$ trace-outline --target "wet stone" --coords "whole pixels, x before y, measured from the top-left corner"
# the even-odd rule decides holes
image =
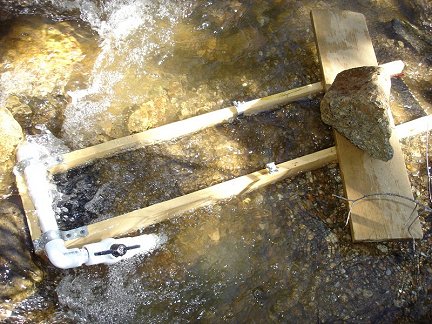
[[[8,110],[0,107],[0,197],[10,195],[12,191],[12,186],[14,182],[13,169],[15,162],[15,148],[23,138],[23,134],[20,126]]]
[[[404,47],[405,43],[406,43],[411,47],[418,53],[424,55],[426,59],[430,62],[432,62],[432,42],[428,33],[421,30],[409,22],[405,20],[394,19],[391,21],[392,31],[403,41],[397,41],[403,45],[399,47]]]
[[[388,253],[388,249],[385,245],[379,244],[377,245],[377,249],[383,253]]]
[[[83,62],[88,62],[94,54],[87,55],[87,44],[82,43],[82,37],[89,32],[71,22],[51,22],[35,17],[29,17],[9,21],[6,30],[0,39],[3,45],[0,51],[0,104],[2,101],[24,128],[29,128],[39,124],[47,124],[52,131],[59,131],[63,120],[63,111],[67,104],[66,93],[71,87],[72,82],[79,84],[87,73],[81,71],[77,73],[75,69],[82,67]]]
[[[339,241],[337,236],[333,233],[329,233],[327,237],[328,242],[332,243],[333,244],[339,243],[337,242]]]
[[[368,153],[374,158],[386,161],[390,160],[393,156],[393,149],[389,141],[392,132],[390,127],[389,114],[390,104],[389,100],[391,83],[389,75],[385,73],[382,68],[370,66],[355,68],[343,71],[337,75],[334,82],[325,95],[321,103],[321,116],[323,121],[333,127],[347,138],[355,145]]]
[[[25,243],[27,239],[25,229],[24,216],[15,204],[5,201],[0,201],[0,229],[2,234],[0,237],[0,299],[4,301],[17,302],[26,298],[34,292],[36,284],[42,281],[43,273],[33,261],[29,246]]]
[[[6,103],[6,107],[12,114],[16,120],[20,122],[21,125],[27,124],[32,114],[32,110],[30,106],[28,105],[21,99],[18,96],[12,95],[7,98]]]

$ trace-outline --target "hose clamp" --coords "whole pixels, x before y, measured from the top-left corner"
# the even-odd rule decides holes
[[[57,239],[61,239],[65,241],[71,240],[82,237],[86,237],[88,234],[88,230],[87,226],[83,226],[70,230],[66,231],[56,230],[51,230],[46,232],[42,234],[40,238],[33,241],[33,245],[36,253],[43,250],[46,244],[51,241]]]

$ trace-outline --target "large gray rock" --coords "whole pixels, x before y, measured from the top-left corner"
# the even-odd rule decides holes
[[[390,160],[393,156],[393,149],[389,141],[392,132],[389,120],[389,101],[391,81],[389,76],[382,68],[370,66],[350,69],[340,72],[321,102],[321,116],[323,121],[333,127],[351,141],[353,144],[369,153],[373,157],[385,161]]]
[[[4,200],[0,200],[0,229],[1,233],[0,238],[0,308],[6,308],[12,304],[20,301],[26,298],[34,292],[35,285],[41,281],[43,277],[43,272],[34,264],[29,248],[26,243],[27,238],[24,221],[24,216],[16,205]],[[9,303],[4,306],[3,302]]]
[[[15,164],[15,150],[17,146],[23,138],[23,135],[21,127],[8,110],[4,108],[0,107],[0,198],[7,196],[11,194],[14,181],[14,177],[12,171]]]

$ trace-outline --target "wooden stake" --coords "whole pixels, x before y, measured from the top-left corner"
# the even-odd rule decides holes
[[[336,152],[334,147],[317,152],[286,162],[277,165],[278,171],[275,173],[270,173],[265,169],[243,176],[182,196],[122,215],[93,224],[88,225],[89,236],[66,242],[67,247],[81,246],[85,244],[98,241],[108,237],[114,237],[128,234],[157,223],[179,216],[186,211],[210,205],[222,200],[235,196],[249,193],[255,190],[302,172],[319,168],[331,162],[336,161]]]
[[[21,198],[22,203],[25,213],[30,235],[32,241],[39,239],[42,233],[40,228],[38,219],[34,205],[32,200],[28,193],[27,185],[26,184],[25,179],[21,173],[15,173],[17,187]]]
[[[118,154],[122,152],[133,150],[165,141],[171,140],[197,132],[197,131],[229,121],[241,114],[247,115],[251,115],[275,109],[277,105],[281,105],[312,96],[323,91],[323,85],[319,82],[262,98],[250,101],[226,108],[207,113],[138,133],[65,154],[61,156],[62,162],[49,170],[52,174],[60,173],[90,162],[96,159],[104,158]]]
[[[396,131],[399,139],[405,138],[417,135],[432,129],[432,115],[428,115],[399,125],[396,127]]]

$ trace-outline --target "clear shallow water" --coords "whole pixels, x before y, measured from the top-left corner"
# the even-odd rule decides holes
[[[46,264],[47,278],[37,294],[17,308],[17,317],[52,322],[178,322],[182,321],[227,322],[393,321],[397,319],[421,319],[430,316],[429,294],[431,266],[427,258],[429,232],[414,254],[409,243],[351,244],[348,228],[344,227],[346,208],[333,194],[343,195],[339,169],[332,165],[211,207],[193,211],[178,219],[149,228],[144,231],[165,233],[170,240],[157,252],[109,267],[99,266],[60,272]],[[114,1],[95,3],[89,1],[69,2],[72,12],[57,19],[81,17],[87,24],[75,27],[82,36],[97,33],[99,40],[82,53],[93,58],[80,68],[87,72],[64,86],[68,99],[60,129],[55,133],[74,149],[231,105],[234,100],[247,100],[318,81],[320,74],[309,16],[310,8],[339,8],[365,12],[380,63],[401,58],[408,62],[406,83],[427,85],[413,88],[413,92],[426,102],[431,68],[406,46],[400,47],[388,32],[388,21],[404,15],[400,5],[394,1],[319,2],[275,1],[254,2],[224,1]],[[104,160],[59,178],[63,193],[62,226],[72,227],[169,199],[264,167],[265,163],[285,161],[332,145],[331,132],[320,122],[318,100],[306,100],[275,112],[237,120],[232,124],[213,128],[174,142]],[[425,113],[417,106],[407,104],[396,110],[396,119],[402,121]],[[420,197],[424,196],[425,188],[415,181]],[[62,3],[51,2],[52,8],[62,12]],[[413,170],[425,170],[413,159]],[[403,102],[405,97],[395,96],[395,100]],[[412,146],[405,149],[411,157]]]
[[[315,81],[319,78],[317,62],[310,62],[308,53],[313,51],[312,34],[284,33],[284,22],[269,18],[269,14],[278,12],[278,6],[273,7],[264,1],[257,4],[233,2],[202,3],[198,2],[179,3],[161,2],[144,2],[140,5],[118,5],[114,2],[106,6],[104,11],[108,21],[99,25],[98,30],[102,37],[101,52],[96,61],[89,88],[70,93],[73,103],[66,108],[63,136],[74,148],[84,146],[163,124],[227,106],[236,101],[258,97]],[[297,52],[302,52],[294,62],[287,59]],[[100,133],[97,137],[93,136],[95,132]]]

